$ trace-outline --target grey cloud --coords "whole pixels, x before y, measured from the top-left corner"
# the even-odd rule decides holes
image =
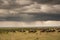
[[[0,21],[25,21],[26,22],[27,20],[27,22],[35,20],[34,19],[34,15],[25,14],[21,14],[11,15],[11,14],[4,17],[0,17]],[[4,19],[5,20],[3,20],[3,19]]]
[[[15,1],[9,0],[0,0],[0,26],[4,26],[11,27],[9,26],[13,27],[14,26],[19,27],[23,26],[23,27],[27,26],[25,27],[32,26],[30,27],[35,26],[33,27],[40,26],[51,26],[49,25],[54,26],[60,26],[60,7],[59,3],[60,5],[60,0],[18,0],[20,1],[15,0],[17,1],[13,0]],[[53,5],[52,6],[52,4],[53,4]],[[55,6],[55,4],[56,4],[56,5]]]
[[[60,12],[60,7],[59,9],[60,5],[55,5],[43,4],[39,4],[35,2],[36,3],[29,5],[31,6],[26,6],[22,8],[21,7],[21,12],[22,12],[26,13],[24,12],[29,13],[37,13],[39,12],[42,13],[40,12],[45,13],[55,13],[53,14],[58,13]]]
[[[24,4],[24,5],[27,5],[22,7],[20,5],[18,2],[17,4],[14,4],[15,3],[15,1],[12,2],[12,3],[11,3],[11,0],[8,0],[11,3],[11,5],[10,4],[5,4],[6,6],[5,7],[0,6],[1,8],[0,8],[0,15],[2,14],[4,17],[2,19],[1,16],[0,17],[1,19],[9,20],[9,21],[14,21],[15,20],[16,21],[60,20],[59,16],[60,17],[60,5],[49,5],[49,4],[40,4],[36,2],[33,2],[33,4],[30,3],[29,5],[28,2],[32,2],[32,1],[28,0],[28,2],[27,2],[27,0],[24,1],[24,0],[23,1],[21,0],[22,2],[25,2],[26,4]],[[44,1],[46,0],[44,0],[44,1],[43,0],[40,0],[40,1],[43,1],[42,3],[44,2],[45,3]],[[49,0],[49,2],[53,0]],[[20,4],[23,5],[23,3]],[[17,6],[17,4],[20,6]],[[57,1],[55,0],[54,2]],[[6,2],[7,0],[5,0]],[[36,0],[39,1],[39,0]],[[4,6],[4,5],[2,4]],[[17,7],[15,8],[15,7]],[[2,8],[4,8],[2,9]],[[5,9],[5,8],[7,8]],[[5,11],[3,12],[3,11]],[[26,14],[26,13],[28,13]],[[35,13],[37,13],[35,14]],[[3,0],[4,1],[4,0]],[[20,1],[19,1],[20,2]],[[14,3],[13,3],[14,2]],[[26,2],[27,2],[27,3]],[[28,4],[28,5],[27,4]],[[21,8],[20,7],[21,7]],[[14,9],[13,8],[14,8]],[[9,10],[8,10],[9,9]],[[57,14],[57,15],[56,15]],[[4,18],[5,17],[5,18]]]
[[[35,2],[43,4],[60,4],[60,0],[32,0]]]
[[[16,10],[16,12],[19,12],[20,13],[20,12],[28,13],[31,12],[31,13],[40,12],[40,13],[43,12],[43,13],[59,13],[60,12],[60,5],[57,4],[57,5],[52,5],[52,4],[41,4],[41,3],[40,4],[38,2],[35,2],[31,0],[14,0],[13,2],[12,0],[3,0],[4,1],[4,3],[2,3],[2,5],[0,6],[0,9],[7,9],[7,10],[11,10],[12,9],[12,11],[14,11],[15,12],[14,10]],[[35,0],[40,2],[39,0]],[[28,2],[30,2],[29,4]],[[43,1],[43,0],[40,0]],[[5,1],[7,1],[5,2]],[[8,2],[6,3],[6,2]],[[55,1],[56,1],[56,0]],[[49,2],[50,2],[50,1]],[[20,3],[21,2],[21,3]],[[43,2],[42,3],[43,3]],[[26,3],[26,4],[25,4]]]
[[[27,0],[0,0],[0,9],[12,9],[19,8],[25,6],[32,4],[31,2],[33,1]]]
[[[51,20],[56,21],[60,21],[60,14],[49,14],[41,13],[43,14],[38,13],[32,14],[33,13],[27,14],[29,13],[25,14],[18,14],[14,16],[10,15],[12,16],[2,17],[0,17],[0,21],[22,21],[28,22],[37,21],[49,21],[47,20],[53,21]],[[4,19],[5,20],[3,20],[3,19]]]
[[[42,13],[44,14],[36,14],[35,19],[35,20],[42,21],[49,21],[47,20],[53,21],[51,20],[55,21],[53,20],[58,21],[60,21],[60,14],[48,14]]]

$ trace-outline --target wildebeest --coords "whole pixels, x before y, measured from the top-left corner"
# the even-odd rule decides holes
[[[58,31],[59,33],[60,31],[60,30]]]
[[[17,30],[20,32],[26,32],[26,30],[20,29],[21,30]]]
[[[30,28],[29,33],[33,33],[38,32],[36,30],[32,29],[31,30]]]
[[[55,30],[53,29],[41,29],[41,32],[55,32]]]
[[[8,30],[8,32],[17,32],[14,30]]]
[[[46,30],[46,32],[55,32],[55,30],[53,30],[49,29],[51,30]]]
[[[46,32],[47,29],[43,29],[43,28],[39,31],[42,32]]]

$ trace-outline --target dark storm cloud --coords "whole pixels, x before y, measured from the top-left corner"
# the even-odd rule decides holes
[[[35,20],[40,21],[46,21],[51,20],[49,21],[55,20],[56,21],[60,21],[60,14],[36,14],[35,19]]]
[[[47,14],[43,13],[41,14],[37,13],[39,14],[35,14],[29,13],[31,14],[19,14],[16,16],[10,16],[4,17],[0,17],[0,21],[24,21],[28,22],[33,21],[46,21],[51,20],[52,22],[52,20],[56,21],[60,21],[60,14]]]
[[[5,0],[7,3],[4,2],[5,4],[3,5],[3,2],[2,1],[0,1],[0,5],[2,5],[0,6],[0,13],[3,13],[3,14],[5,16],[6,13],[7,13],[7,16],[6,17],[0,17],[0,20],[5,20],[5,21],[40,21],[40,20],[43,21],[44,20],[45,21],[45,20],[60,20],[59,16],[60,17],[60,5],[47,5],[47,4],[60,4],[60,0],[32,0],[32,1],[29,1],[27,2],[27,0],[24,1],[24,0],[23,1],[21,0],[21,4],[19,0],[17,3],[15,1],[7,1]],[[12,9],[12,10],[9,10],[9,12],[8,11],[7,9]],[[16,14],[14,16],[12,16],[13,14]],[[30,3],[28,4],[28,2],[30,2]],[[31,2],[33,2],[33,4]],[[5,8],[6,10],[4,10]],[[16,10],[14,10],[15,8]],[[21,13],[22,11],[23,13]],[[36,14],[35,12],[37,12]],[[12,14],[12,15],[9,14]],[[23,6],[25,6],[23,7]],[[5,12],[5,11],[7,11]],[[11,12],[9,13],[9,12]],[[43,12],[41,13],[41,12]],[[28,13],[26,14],[26,13]],[[46,14],[46,13],[48,13]],[[3,0],[4,1],[4,0]],[[40,4],[39,4],[40,3]],[[44,5],[45,4],[45,5]],[[21,7],[22,7],[22,8]],[[3,9],[3,10],[2,10]],[[4,12],[3,11],[4,11]],[[17,15],[16,15],[17,14]]]
[[[47,4],[60,4],[60,0],[32,0],[38,3]]]

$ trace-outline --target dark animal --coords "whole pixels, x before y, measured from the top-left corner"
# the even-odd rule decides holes
[[[14,30],[10,30],[7,32],[17,32]]]
[[[55,32],[55,30],[46,30],[46,32]]]
[[[60,30],[58,31],[59,33],[60,31]]]
[[[46,32],[47,29],[41,29],[40,33],[41,32]]]
[[[29,33],[34,33],[38,31],[35,30],[29,30]]]
[[[19,30],[19,32],[25,32],[25,30]]]

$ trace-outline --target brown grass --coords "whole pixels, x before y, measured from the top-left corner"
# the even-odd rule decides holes
[[[44,32],[42,33],[38,31],[35,33],[28,33],[27,31],[25,32],[15,32],[3,33],[0,34],[0,40],[60,40],[60,33],[56,32],[49,32],[51,33]]]

